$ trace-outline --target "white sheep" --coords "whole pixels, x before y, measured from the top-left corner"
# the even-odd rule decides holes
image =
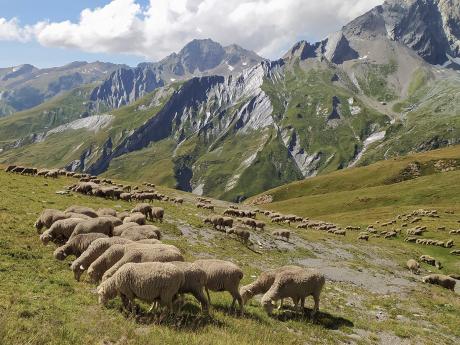
[[[144,263],[126,263],[109,279],[100,284],[97,290],[100,304],[106,305],[108,301],[120,295],[124,307],[130,311],[135,311],[135,298],[151,303],[159,301],[161,306],[165,306],[170,312],[173,308],[173,303],[174,299],[185,280],[183,271],[174,265],[169,263],[149,262]]]
[[[269,315],[273,312],[273,305],[272,303],[284,298],[292,298],[296,307],[297,307],[300,300],[300,306],[304,311],[305,298],[312,295],[315,303],[313,308],[312,317],[314,317],[319,308],[320,295],[325,282],[325,276],[318,271],[305,269],[303,270],[293,269],[295,270],[286,270],[278,273],[272,286],[265,294],[262,298],[261,303],[264,308]]]
[[[134,213],[133,213],[129,216],[123,219],[123,223],[128,223],[133,222],[138,224],[139,225],[145,225],[146,223],[146,218],[142,213],[138,212]]]
[[[72,255],[79,257],[89,246],[93,241],[99,238],[107,238],[106,234],[98,233],[88,233],[86,234],[81,234],[77,235],[71,239],[64,245],[56,249],[54,253],[54,257],[59,260],[64,260],[67,256]]]
[[[209,290],[218,292],[227,291],[233,296],[232,309],[235,305],[236,300],[242,313],[243,308],[243,302],[240,294],[238,290],[239,284],[243,276],[242,270],[236,265],[228,261],[213,259],[204,259],[193,262],[206,273],[207,280],[205,288],[208,298],[210,304],[211,302]]]
[[[57,221],[52,224],[50,228],[41,234],[40,239],[45,246],[49,241],[56,243],[65,243],[70,237],[74,230],[76,226],[84,220],[77,218],[68,218],[66,219],[62,219]]]
[[[242,298],[244,305],[252,298],[257,295],[261,294],[265,294],[270,288],[273,284],[277,273],[282,272],[288,270],[293,270],[297,269],[302,270],[303,268],[293,265],[287,265],[289,266],[284,266],[274,269],[262,272],[258,278],[252,283],[241,287],[239,291]]]
[[[102,278],[102,282],[110,277],[124,264],[130,262],[157,262],[184,261],[184,258],[178,248],[172,245],[162,244],[145,244],[134,243],[125,245],[123,256],[106,271]]]
[[[81,276],[88,267],[99,257],[108,249],[113,245],[118,244],[124,244],[131,243],[131,240],[119,237],[112,237],[110,238],[101,238],[97,239],[91,243],[89,247],[81,254],[81,256],[74,261],[71,266],[71,270],[73,271],[75,279],[79,281]]]
[[[77,225],[69,238],[70,240],[77,235],[81,234],[90,233],[102,233],[108,236],[112,236],[114,226],[110,220],[105,218],[96,218],[89,220],[83,221],[78,224]]]
[[[43,227],[49,228],[53,225],[52,224],[58,220],[69,218],[64,212],[58,210],[52,209],[45,209],[40,215],[34,224],[34,225],[39,233]]]
[[[88,207],[82,206],[74,205],[69,207],[64,211],[67,212],[78,213],[86,215],[92,218],[97,218],[98,216],[97,212],[93,209]]]

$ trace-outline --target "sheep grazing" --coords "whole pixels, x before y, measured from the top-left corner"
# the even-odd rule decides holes
[[[142,213],[147,219],[152,220],[153,220],[152,206],[150,204],[144,203],[139,203],[141,204],[136,204],[134,208],[130,211],[133,213]]]
[[[108,208],[102,208],[97,210],[98,217],[109,216],[117,217],[117,213],[114,209]]]
[[[66,244],[62,246],[57,248],[54,252],[54,257],[58,260],[64,260],[67,256],[72,255],[79,257],[89,246],[94,240],[101,238],[107,238],[106,234],[98,233],[88,233],[84,234],[80,234],[75,236],[69,240]]]
[[[120,295],[124,308],[130,311],[135,311],[135,298],[151,303],[159,301],[161,306],[167,307],[168,311],[172,311],[174,298],[178,294],[180,287],[184,285],[185,279],[184,273],[181,269],[170,263],[148,262],[144,263],[128,263],[124,265],[109,279],[103,282],[97,289],[100,304],[106,305],[108,301]]]
[[[458,230],[452,230],[448,233],[450,234],[454,234],[455,235],[460,234],[460,229],[456,229]]]
[[[49,228],[50,228],[53,223],[59,220],[70,218],[63,212],[58,210],[52,209],[45,209],[40,215],[36,221],[34,225],[38,232],[39,231],[44,227]]]
[[[201,303],[202,311],[207,312],[209,308],[209,302],[204,293],[204,289],[206,285],[207,279],[206,272],[199,267],[193,263],[177,261],[175,261],[170,263],[172,264],[181,270],[184,274],[184,282],[179,289],[178,293],[183,294],[190,293]]]
[[[74,230],[76,226],[84,220],[77,218],[68,218],[66,219],[62,219],[55,222],[53,224],[50,228],[41,234],[40,239],[45,246],[48,242],[61,243],[65,243],[70,237]]]
[[[449,253],[452,255],[460,255],[460,250],[453,250]]]
[[[413,259],[409,259],[406,264],[407,268],[414,274],[419,274],[420,272],[420,265],[417,261]]]
[[[286,241],[289,242],[290,236],[291,236],[291,232],[289,231],[277,230],[272,232],[272,236],[281,238]]]
[[[176,197],[171,200],[176,204],[183,204],[184,200],[183,198]]]
[[[105,219],[110,221],[114,227],[119,226],[123,224],[123,220],[122,222],[118,217],[107,215],[99,217],[99,219]]]
[[[163,222],[164,213],[164,209],[160,207],[153,207],[152,210],[153,217],[152,220],[160,220],[158,221]]]
[[[240,220],[243,225],[246,225],[253,229],[256,229],[256,224],[257,224],[255,220],[251,218],[244,218]]]
[[[132,194],[130,193],[125,192],[121,193],[119,198],[124,201],[130,202],[132,199]]]
[[[77,218],[87,220],[93,219],[93,218],[83,214],[70,212],[65,212],[65,215],[69,217],[67,218]]]
[[[233,222],[234,222],[233,218],[229,217],[223,217],[222,226],[224,228],[229,227],[227,228],[232,228],[233,226]]]
[[[232,309],[235,305],[235,302],[238,301],[240,312],[243,310],[243,304],[241,296],[238,290],[240,281],[243,277],[243,272],[238,266],[228,261],[213,259],[204,259],[195,261],[195,264],[206,273],[207,280],[205,288],[208,298],[210,304],[211,302],[209,290],[218,292],[227,291],[233,296]]]
[[[18,166],[14,165],[9,165],[9,167],[8,165],[6,169],[5,167],[5,172],[12,172],[12,170],[13,170]]]
[[[140,224],[133,222],[126,222],[121,225],[114,227],[113,232],[113,236],[119,236],[126,230],[132,227],[140,226],[138,225]]]
[[[184,261],[184,258],[178,248],[172,245],[160,244],[144,244],[134,243],[125,245],[123,256],[111,267],[105,272],[102,278],[103,281],[110,277],[123,265],[129,262],[157,262]]]
[[[250,232],[246,230],[237,228],[232,228],[227,231],[227,234],[235,234],[240,241],[245,244],[248,244],[250,237]]]
[[[64,211],[67,212],[78,213],[86,215],[92,218],[97,218],[98,216],[97,212],[95,211],[91,208],[82,206],[78,206],[74,205],[74,206],[69,207]]]
[[[221,216],[211,216],[204,219],[204,224],[208,223],[212,225],[215,229],[218,229],[223,227],[224,218]]]
[[[126,223],[128,223],[133,222],[138,224],[139,225],[145,225],[146,223],[146,217],[141,213],[137,212],[132,214],[128,217],[124,218],[123,222]]]
[[[428,255],[424,255],[420,256],[419,260],[422,262],[424,262],[432,266],[435,266],[436,260],[432,257]]]
[[[123,231],[120,235],[120,237],[129,239],[133,241],[137,241],[145,239],[154,239],[161,240],[161,234],[160,229],[155,226],[151,225],[138,225],[129,228]]]
[[[95,233],[102,233],[108,236],[112,236],[114,227],[112,223],[109,219],[101,218],[97,218],[93,219],[80,222],[75,228],[69,239],[69,240],[76,236],[80,234]]]
[[[440,274],[432,274],[422,278],[422,282],[432,284],[438,285],[447,289],[449,289],[453,291],[455,290],[456,281],[452,278],[448,276]]]
[[[302,268],[298,266],[291,265],[287,266],[284,266],[274,269],[262,272],[256,280],[252,283],[241,287],[239,291],[243,301],[243,304],[245,304],[251,299],[255,296],[261,294],[265,294],[270,288],[273,284],[277,273],[287,270],[293,270],[297,269],[301,270]]]
[[[255,226],[257,229],[264,230],[265,226],[266,226],[265,222],[257,220],[255,220]]]
[[[125,218],[130,216],[132,214],[126,211],[122,211],[124,212],[118,212],[117,214],[117,218],[118,218],[123,221]]]
[[[272,303],[284,298],[292,298],[296,307],[300,300],[300,306],[304,311],[305,298],[311,295],[314,299],[315,304],[314,305],[312,316],[314,316],[319,309],[320,295],[325,283],[325,276],[317,271],[304,269],[302,270],[295,269],[293,270],[287,270],[280,272],[276,275],[274,283],[262,298],[261,303],[267,313],[270,315],[273,310],[273,303]]]
[[[125,250],[125,244],[113,244],[93,262],[88,268],[88,275],[91,282],[95,283],[99,282],[102,278],[103,274],[110,268],[118,261],[122,258]]]
[[[81,276],[88,267],[100,256],[110,247],[115,244],[124,244],[131,243],[131,240],[123,238],[117,237],[112,237],[110,238],[101,238],[94,240],[84,252],[72,263],[71,268],[74,274],[75,280],[79,281]]]
[[[369,235],[366,233],[360,233],[357,239],[359,240],[363,240],[368,241],[369,239]]]

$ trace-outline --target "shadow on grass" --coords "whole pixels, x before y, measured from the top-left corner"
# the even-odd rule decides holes
[[[348,327],[352,327],[354,326],[353,322],[347,319],[329,314],[330,313],[318,311],[314,318],[311,317],[312,309],[305,308],[303,314],[300,313],[291,308],[283,308],[282,311],[277,314],[273,315],[273,318],[282,322],[293,320],[300,321],[306,321],[322,326],[327,329],[336,330],[343,326]]]
[[[257,315],[252,313],[248,313],[247,308],[244,309],[242,314],[240,314],[238,309],[232,308],[228,305],[214,304],[211,308],[215,310],[221,312],[226,315],[234,317],[246,319],[250,319],[261,323],[266,323],[266,321],[261,318]]]
[[[169,314],[163,313],[159,310],[155,310],[151,312],[146,311],[144,308],[137,308],[136,314],[129,313],[125,310],[120,308],[125,317],[129,318],[139,324],[146,325],[161,325],[184,331],[195,331],[210,325],[217,327],[222,327],[226,324],[216,319],[209,315],[201,312],[201,309],[197,306],[193,304],[187,303],[182,308],[180,313],[174,314],[173,313]]]

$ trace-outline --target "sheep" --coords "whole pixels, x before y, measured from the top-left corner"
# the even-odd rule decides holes
[[[460,255],[460,250],[453,250],[449,253],[452,255]]]
[[[222,226],[224,229],[225,227],[232,228],[233,226],[233,222],[234,222],[233,218],[229,217],[223,217]]]
[[[203,312],[207,312],[209,308],[209,302],[204,293],[204,289],[206,285],[207,279],[206,272],[199,267],[193,263],[177,261],[173,261],[172,264],[181,270],[184,274],[184,282],[179,289],[178,293],[181,294],[190,293],[200,302],[201,306]]]
[[[84,220],[77,218],[68,218],[66,219],[62,219],[55,222],[53,224],[50,228],[41,234],[40,239],[45,246],[49,241],[56,243],[65,243],[70,237],[74,230],[76,226]]]
[[[131,211],[131,213],[141,213],[148,219],[152,221],[153,221],[153,219],[152,206],[146,203],[139,203],[141,204],[136,204],[135,206]]]
[[[98,216],[98,214],[92,209],[88,207],[73,205],[75,206],[71,206],[66,209],[65,212],[70,212],[83,214],[88,216],[92,218],[97,218]]]
[[[128,217],[124,218],[123,223],[133,222],[138,224],[139,225],[145,225],[146,223],[146,217],[141,213],[133,213]]]
[[[257,222],[254,219],[250,218],[243,218],[241,221],[241,223],[250,227],[253,229],[257,228],[256,227]]]
[[[360,233],[357,239],[359,240],[363,240],[368,241],[369,239],[369,235],[365,233],[361,233],[361,235]]]
[[[65,215],[69,217],[67,218],[77,218],[87,220],[93,219],[93,218],[83,214],[70,212],[65,212]]]
[[[246,244],[248,243],[250,236],[250,232],[246,230],[242,229],[234,228],[232,228],[227,231],[227,234],[235,234],[239,240]]]
[[[257,220],[255,220],[255,227],[261,230],[265,230],[264,229],[266,225],[265,222]]]
[[[122,258],[125,250],[125,245],[121,244],[113,244],[103,253],[95,260],[91,264],[88,268],[88,272],[87,272],[91,282],[96,283],[100,281],[104,273],[118,261]]]
[[[134,222],[126,222],[121,225],[114,227],[113,232],[113,236],[119,236],[126,230],[132,227],[139,226],[139,224]]]
[[[135,241],[146,239],[155,239],[160,240],[161,238],[161,234],[160,230],[156,226],[150,225],[136,225],[138,226],[134,226],[127,229],[121,233],[120,237],[129,239]]]
[[[5,167],[5,172],[10,172],[16,168],[18,166],[14,165],[9,165],[9,167],[8,165],[6,169]]]
[[[295,270],[286,270],[276,274],[275,280],[270,289],[266,292],[262,298],[261,303],[267,313],[271,316],[273,309],[272,301],[276,302],[280,299],[287,298],[292,298],[296,307],[300,300],[300,306],[304,311],[305,298],[312,295],[315,303],[313,308],[312,317],[314,317],[319,308],[320,295],[325,283],[325,276],[318,271],[305,269],[303,270],[293,269]]]
[[[255,296],[261,294],[265,294],[270,288],[274,282],[277,273],[287,270],[302,269],[301,267],[292,265],[287,265],[289,266],[284,266],[274,269],[262,272],[256,280],[252,283],[241,287],[239,291],[243,301],[243,304],[245,304],[251,299]]]
[[[218,228],[223,226],[224,218],[221,216],[211,216],[204,219],[204,223],[207,223],[212,224],[215,229],[219,229]]]
[[[432,274],[422,278],[423,283],[428,283],[438,285],[447,289],[454,291],[456,283],[456,281],[452,278],[448,276],[440,274]]]
[[[111,216],[115,217],[117,216],[117,212],[113,209],[109,208],[102,208],[97,210],[97,213],[99,217],[107,216]]]
[[[52,209],[45,209],[40,215],[34,224],[34,225],[38,232],[39,232],[43,227],[50,228],[52,224],[58,220],[69,218],[64,212],[58,210]]]
[[[173,300],[179,291],[180,287],[184,285],[185,279],[183,271],[174,265],[169,263],[146,262],[144,263],[128,263],[124,265],[109,279],[100,284],[97,289],[100,304],[106,305],[109,300],[115,298],[117,294],[120,295],[124,308],[130,311],[134,311],[135,303],[135,298],[151,303],[159,300],[161,306],[165,306],[170,312],[173,308]]]
[[[69,238],[69,240],[76,236],[76,235],[88,233],[102,233],[108,236],[112,236],[113,230],[114,227],[112,223],[109,219],[101,218],[97,218],[93,219],[80,222],[75,228],[73,232]]]
[[[64,245],[57,248],[54,252],[54,257],[58,260],[64,260],[67,256],[72,255],[79,257],[89,246],[93,241],[99,238],[107,238],[107,235],[100,233],[87,233],[85,234],[80,234],[75,236],[71,239]]]
[[[277,230],[272,232],[272,236],[276,237],[280,237],[289,242],[290,237],[291,233],[292,232],[288,231]]]
[[[448,233],[451,234],[460,234],[460,229],[456,229],[458,230],[452,230]]]
[[[123,256],[111,267],[105,272],[102,278],[103,281],[110,277],[124,264],[130,262],[152,262],[156,261],[161,262],[180,261],[184,261],[184,258],[178,248],[172,245],[162,244],[145,244],[133,243],[125,246]]]
[[[419,260],[433,266],[435,266],[436,260],[432,257],[428,255],[424,255],[420,256]]]
[[[124,212],[118,212],[117,214],[117,218],[118,218],[123,221],[125,218],[130,216],[132,214],[126,211],[122,211]]]
[[[204,259],[193,262],[206,273],[207,280],[205,288],[208,298],[209,303],[211,303],[209,292],[209,290],[218,292],[223,291],[227,291],[233,296],[232,309],[235,305],[235,302],[238,301],[240,313],[243,311],[243,304],[241,296],[238,290],[238,288],[240,281],[243,277],[243,272],[238,266],[228,261],[213,259]]]
[[[419,274],[420,272],[420,264],[416,261],[413,259],[409,259],[406,264],[407,268],[414,274]]]
[[[153,218],[151,219],[159,220],[161,224],[163,221],[164,213],[164,209],[160,207],[153,207],[152,210]]]
[[[88,267],[100,256],[110,247],[115,244],[125,244],[133,242],[129,239],[118,237],[112,237],[110,238],[101,238],[94,240],[84,252],[72,263],[71,268],[74,274],[74,278],[79,281],[81,276]]]
[[[132,194],[130,193],[124,192],[120,194],[119,198],[124,201],[130,202],[132,199]]]

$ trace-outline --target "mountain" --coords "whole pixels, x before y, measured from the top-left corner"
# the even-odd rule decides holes
[[[0,116],[10,115],[16,112],[32,108],[64,92],[68,91],[85,84],[89,84],[103,81],[115,70],[121,67],[120,65],[100,62],[89,63],[85,62],[74,62],[62,67],[39,69],[29,64],[6,68],[0,68]]]
[[[116,71],[100,86],[95,88],[91,96],[91,100],[98,103],[102,102],[110,107],[115,108],[129,104],[157,88],[177,81],[189,79],[196,76],[215,75],[227,76],[231,74],[236,74],[261,62],[263,59],[253,52],[244,49],[236,45],[224,47],[208,38],[203,40],[194,40],[189,43],[178,53],[174,53],[156,63],[144,63],[132,69],[123,68]]]
[[[179,52],[157,63],[140,65],[136,68],[116,70],[102,85],[91,90],[87,87],[74,90],[54,102],[50,102],[0,122],[0,163],[19,163],[63,167],[122,179],[149,180],[155,183],[229,200],[239,201],[286,183],[381,160],[460,143],[460,74],[451,65],[443,67],[429,62],[426,56],[406,42],[386,34],[390,17],[400,32],[404,32],[400,13],[410,8],[417,13],[430,10],[439,13],[434,1],[388,2],[370,11],[320,42],[298,42],[278,61],[257,60],[252,54],[235,46],[225,48],[209,40],[192,42]],[[412,36],[432,37],[433,25],[422,24],[426,16],[416,15],[418,23],[405,23],[416,30]],[[229,74],[228,61],[233,61],[234,70]],[[450,30],[454,32],[455,24],[449,23]]]

